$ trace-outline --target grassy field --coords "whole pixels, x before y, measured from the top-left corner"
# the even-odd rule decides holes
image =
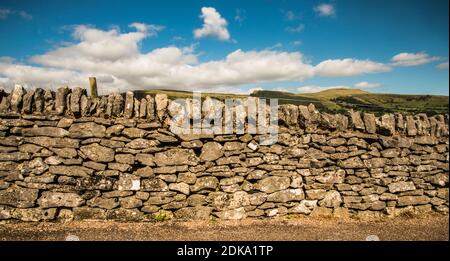
[[[409,95],[372,93],[357,89],[331,89],[314,93],[294,93],[264,90],[256,91],[250,94],[250,96],[269,99],[274,98],[278,99],[279,104],[286,104],[305,105],[314,104],[320,110],[334,113],[341,112],[351,109],[362,111],[372,112],[378,115],[389,112],[416,113],[425,113],[429,115],[449,113],[449,96],[421,95]],[[147,91],[135,91],[135,95],[139,98],[143,98],[146,94],[165,93],[172,99],[192,97],[192,92],[169,90],[151,90]],[[202,93],[202,98],[209,96],[221,100],[228,98],[244,98],[248,95],[235,94],[213,93]]]

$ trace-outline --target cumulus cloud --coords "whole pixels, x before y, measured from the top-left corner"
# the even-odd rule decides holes
[[[443,62],[445,63],[441,63],[436,66],[438,69],[447,70],[449,69],[449,62]]]
[[[336,15],[336,11],[333,5],[331,4],[320,4],[316,6],[313,9],[319,16],[332,17]]]
[[[364,89],[371,88],[375,88],[382,87],[382,84],[380,83],[370,83],[366,81],[361,82],[357,83],[354,86],[354,87]]]
[[[109,92],[120,90],[158,88],[165,89],[222,91],[233,92],[239,91],[238,86],[268,82],[295,81],[300,81],[316,76],[349,76],[369,73],[389,71],[389,66],[367,60],[348,59],[336,60],[326,60],[315,66],[308,61],[301,52],[288,52],[277,49],[249,50],[238,49],[227,54],[225,58],[200,62],[195,49],[196,45],[180,47],[170,46],[154,49],[148,52],[142,52],[139,47],[144,39],[155,36],[158,31],[162,30],[161,26],[133,23],[128,27],[133,29],[128,32],[122,32],[117,28],[103,30],[84,25],[72,26],[74,42],[57,47],[43,54],[32,56],[27,63],[20,63],[9,57],[0,57],[0,75],[3,85],[12,86],[16,83],[55,88],[64,85],[74,86],[79,85],[86,87],[88,76],[96,76],[100,86]],[[282,45],[277,43],[274,48]]]
[[[396,55],[391,58],[392,65],[397,66],[415,66],[424,64],[439,60],[441,59],[440,57],[430,56],[426,53],[425,52],[411,53],[404,52]]]
[[[2,20],[7,18],[11,13],[11,10],[9,9],[0,9],[0,19],[2,19]]]
[[[289,10],[285,12],[285,16],[287,20],[292,21],[297,19],[297,17],[293,11]]]
[[[344,59],[332,59],[326,60],[318,64],[314,69],[315,74],[322,76],[352,76],[361,74],[372,73],[386,72],[392,70],[389,66],[382,63],[374,62],[370,60],[359,60],[348,58]]]
[[[304,24],[300,24],[298,25],[293,27],[289,27],[291,26],[285,28],[286,31],[292,33],[299,33],[303,31],[305,27],[305,25]]]
[[[225,41],[230,40],[230,35],[227,28],[228,23],[227,22],[215,8],[211,7],[202,7],[201,9],[202,15],[200,16],[203,20],[203,24],[201,28],[195,29],[193,33],[195,38],[212,37],[216,38],[219,40]]]
[[[2,9],[0,9],[0,10],[0,20],[2,20],[6,19],[11,15],[17,15],[22,18],[27,20],[31,20],[33,16],[25,11],[21,10]]]

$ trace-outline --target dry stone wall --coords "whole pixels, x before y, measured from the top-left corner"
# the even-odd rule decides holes
[[[123,96],[117,94],[95,98],[88,96],[83,88],[61,88],[56,91],[37,89],[28,91],[17,85],[11,93],[0,92],[0,220],[38,221],[83,219],[141,221],[175,219],[241,219],[247,217],[259,217],[264,218],[295,214],[301,215],[346,217],[350,216],[367,217],[395,216],[436,212],[448,215],[448,179],[449,167],[448,114],[428,117],[424,114],[411,115],[391,114],[376,117],[372,114],[350,111],[346,114],[327,114],[318,111],[312,106],[279,105],[279,126],[277,143],[270,145],[259,145],[260,135],[243,134],[213,135],[175,135],[168,127],[169,116],[167,109],[171,102],[165,95],[147,96],[139,101],[130,92]]]

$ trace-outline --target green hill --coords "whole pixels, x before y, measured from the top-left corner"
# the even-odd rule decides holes
[[[311,103],[315,105],[319,110],[332,113],[341,112],[351,109],[362,111],[372,112],[378,115],[389,112],[416,113],[426,113],[429,115],[449,113],[449,96],[425,95],[413,95],[385,94],[371,93],[363,90],[355,89],[336,88],[313,93],[293,93],[277,91],[263,90],[254,91],[250,96],[269,99],[274,98],[278,99],[279,104],[309,105]],[[141,98],[147,94],[164,93],[172,99],[192,97],[192,92],[172,90],[142,90],[135,92],[136,97]],[[228,98],[244,98],[248,95],[221,93],[202,93],[202,98],[209,96],[221,100]]]

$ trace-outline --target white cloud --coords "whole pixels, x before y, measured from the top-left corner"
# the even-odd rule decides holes
[[[371,73],[386,72],[391,70],[391,68],[383,63],[379,63],[368,60],[359,60],[347,58],[345,59],[340,59],[326,60],[320,63],[314,68],[315,74],[322,76],[352,76],[362,74]]]
[[[0,9],[0,20],[2,20],[6,19],[11,15],[17,15],[24,19],[29,20],[30,20],[34,17],[28,13],[22,10],[1,9]]]
[[[292,41],[291,44],[295,46],[299,46],[303,44],[304,43],[300,40],[295,40],[297,41]]]
[[[366,81],[361,82],[357,83],[354,86],[354,87],[363,89],[370,88],[375,88],[382,87],[382,84],[378,83],[370,83]]]
[[[297,17],[296,16],[294,12],[290,10],[288,10],[287,12],[286,10],[285,16],[287,20],[291,21],[296,20]]]
[[[332,89],[344,88],[347,89],[351,87],[343,85],[331,86],[326,86],[326,87],[314,85],[308,85],[306,86],[298,87],[297,90],[298,92],[303,93],[312,93]]]
[[[139,23],[136,22],[131,24],[130,23],[129,27],[134,28],[138,31],[141,32],[146,33],[148,36],[152,36],[157,35],[158,32],[163,30],[166,27],[159,25],[158,25]]]
[[[2,20],[7,18],[11,13],[11,10],[9,9],[0,9],[0,19],[2,19]]]
[[[20,17],[21,17],[27,20],[31,20],[33,18],[32,15],[31,15],[28,13],[24,11],[19,11],[18,13]]]
[[[445,63],[441,63],[436,66],[438,69],[447,70],[449,69],[449,62],[443,62]]]
[[[56,88],[63,84],[74,86],[79,85],[86,87],[88,76],[96,75],[100,88],[105,88],[105,93],[118,90],[157,88],[238,92],[241,85],[283,81],[300,81],[316,76],[349,76],[375,72],[381,72],[389,70],[388,66],[368,60],[345,59],[341,60],[329,60],[322,62],[315,66],[308,61],[301,52],[288,52],[275,49],[270,49],[245,51],[240,49],[231,52],[222,59],[211,60],[200,63],[198,58],[199,54],[195,52],[195,44],[183,47],[170,46],[158,48],[145,53],[140,50],[139,46],[144,39],[154,36],[161,27],[134,23],[129,26],[136,30],[129,32],[120,32],[119,28],[103,30],[83,25],[72,27],[74,42],[55,48],[43,54],[30,57],[31,64],[18,63],[9,57],[0,57],[0,75],[3,83],[12,86],[17,83]],[[274,48],[283,46],[277,43]]]
[[[295,33],[299,33],[303,31],[305,27],[305,25],[303,24],[299,24],[298,26],[292,27],[287,27],[284,29],[288,32]]]
[[[215,8],[211,7],[202,7],[201,11],[202,15],[200,16],[203,20],[202,28],[195,29],[193,33],[195,38],[214,37],[220,40],[225,41],[230,40],[230,35],[227,28],[227,21],[221,16],[219,12],[217,12]]]
[[[433,57],[424,52],[412,53],[408,53],[404,52],[396,55],[391,58],[392,65],[397,66],[415,66],[424,64],[439,60],[442,58],[438,57]]]
[[[334,6],[331,4],[321,4],[319,5],[314,7],[313,10],[321,16],[326,16],[326,17],[330,16],[332,17],[336,15],[336,12]]]
[[[235,15],[234,20],[238,22],[240,24],[242,24],[246,18],[246,10],[237,8],[235,11]]]

